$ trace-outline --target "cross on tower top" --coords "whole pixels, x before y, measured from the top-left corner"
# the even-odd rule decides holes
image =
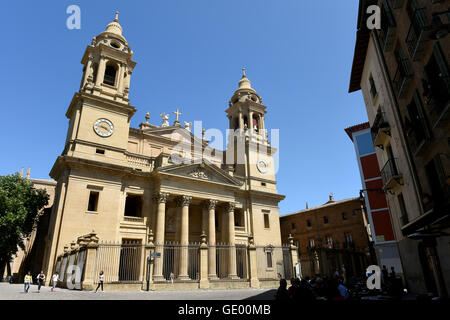
[[[179,124],[179,116],[183,114],[181,113],[180,113],[178,108],[177,107],[176,111],[172,112],[176,115],[176,119],[174,123],[177,124]]]

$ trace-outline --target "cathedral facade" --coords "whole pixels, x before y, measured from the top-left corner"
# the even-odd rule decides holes
[[[229,123],[227,150],[218,150],[210,147],[203,133],[199,137],[191,133],[191,123],[180,124],[176,110],[176,121],[170,125],[167,115],[162,114],[162,123],[158,125],[149,123],[148,118],[136,128],[130,127],[130,121],[137,109],[130,104],[129,95],[132,75],[136,64],[133,60],[133,52],[124,37],[117,17],[87,46],[81,62],[84,66],[80,88],[74,95],[66,113],[69,124],[64,150],[54,163],[50,175],[56,182],[54,203],[50,219],[43,260],[47,277],[62,267],[64,256],[74,245],[74,241],[90,234],[101,244],[119,245],[117,259],[110,261],[108,265],[117,265],[105,279],[120,280],[119,269],[124,267],[128,255],[124,250],[127,244],[145,245],[150,242],[155,245],[151,275],[154,282],[197,280],[195,269],[196,256],[191,254],[191,245],[202,242],[208,245],[208,280],[239,280],[247,277],[244,269],[249,266],[242,261],[240,249],[253,245],[257,247],[257,273],[260,280],[278,278],[281,272],[278,266],[284,264],[280,231],[278,203],[285,198],[277,193],[274,156],[277,150],[270,145],[264,124],[266,108],[244,72],[226,110]],[[139,255],[137,276],[132,280],[145,281],[145,257]],[[168,247],[177,249],[178,255],[170,251]]]

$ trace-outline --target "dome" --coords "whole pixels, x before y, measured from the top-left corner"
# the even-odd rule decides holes
[[[105,32],[107,32],[112,33],[117,35],[122,36],[122,32],[123,30],[121,26],[118,22],[118,16],[119,12],[116,12],[115,18],[112,22],[107,25]]]

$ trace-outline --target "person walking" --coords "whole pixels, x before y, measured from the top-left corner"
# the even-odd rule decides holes
[[[59,278],[59,276],[57,272],[55,272],[55,273],[52,277],[52,287],[51,292],[53,292],[58,282]]]
[[[286,279],[280,279],[280,286],[277,291],[275,298],[276,300],[281,301],[285,301],[289,300],[289,297],[287,287],[287,283]]]
[[[45,275],[42,270],[39,275],[36,277],[38,285],[38,293],[40,293],[40,289],[43,284],[44,284],[45,280]]]
[[[104,291],[103,288],[104,274],[102,270],[99,275],[99,282],[97,287],[95,291],[96,293],[100,286],[101,286],[102,293]]]
[[[27,293],[28,293],[32,279],[31,273],[29,270],[28,272],[24,279],[24,292]]]

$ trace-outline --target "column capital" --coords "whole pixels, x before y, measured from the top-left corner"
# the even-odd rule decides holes
[[[178,207],[180,207],[189,206],[190,202],[191,202],[192,198],[191,196],[187,196],[183,195],[184,196],[181,196],[176,199],[176,203]]]
[[[225,207],[226,212],[234,212],[234,211],[236,204],[233,202],[229,202],[227,203],[226,203],[224,207]]]
[[[210,199],[209,200],[205,200],[203,203],[205,209],[212,210],[214,210],[218,202],[218,200],[214,200]]]
[[[169,193],[163,192],[155,192],[153,196],[153,199],[155,203],[166,203],[169,195]]]

